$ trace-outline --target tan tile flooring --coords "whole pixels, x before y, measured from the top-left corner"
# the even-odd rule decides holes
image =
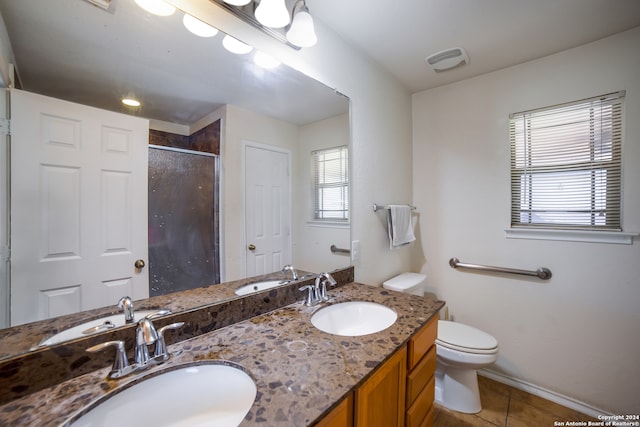
[[[435,420],[434,427],[553,427],[555,421],[585,421],[594,420],[593,418],[560,405],[484,377],[478,376],[481,399],[483,408],[480,413],[471,415],[451,411],[436,404],[435,409]]]

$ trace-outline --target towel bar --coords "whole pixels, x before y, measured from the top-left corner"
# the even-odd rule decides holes
[[[451,258],[449,261],[449,265],[453,268],[461,268],[474,269],[486,271],[505,273],[539,277],[541,280],[547,280],[551,278],[552,274],[550,270],[542,267],[534,271],[490,266],[474,264],[462,263],[456,258]]]
[[[387,210],[391,208],[387,205],[381,205],[374,203],[373,206],[373,211],[376,212],[379,210],[385,209]],[[411,210],[416,210],[416,207],[411,205],[407,205],[409,206]]]

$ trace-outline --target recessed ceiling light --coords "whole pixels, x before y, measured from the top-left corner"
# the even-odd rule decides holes
[[[122,101],[122,103],[128,106],[134,107],[138,107],[142,105],[141,104],[140,101],[130,98],[123,98]]]
[[[218,30],[210,25],[186,13],[183,18],[183,23],[186,28],[191,32],[196,35],[202,37],[211,37],[215,36],[218,32]]]
[[[253,47],[242,42],[227,34],[223,39],[223,46],[229,51],[233,53],[240,54],[245,54],[250,52],[253,48]]]
[[[176,10],[174,6],[162,0],[134,0],[138,5],[146,11],[153,14],[161,16],[169,16],[173,14]]]

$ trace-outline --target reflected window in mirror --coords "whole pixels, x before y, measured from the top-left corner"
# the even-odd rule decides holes
[[[313,221],[342,222],[347,223],[349,219],[349,209],[348,146],[341,146],[327,149],[313,151],[311,155],[313,183],[313,204],[314,208]]]

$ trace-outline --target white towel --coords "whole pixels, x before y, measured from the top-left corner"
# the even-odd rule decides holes
[[[413,231],[412,215],[410,206],[404,205],[389,205],[388,228],[390,243],[390,250],[410,243],[416,240]]]

